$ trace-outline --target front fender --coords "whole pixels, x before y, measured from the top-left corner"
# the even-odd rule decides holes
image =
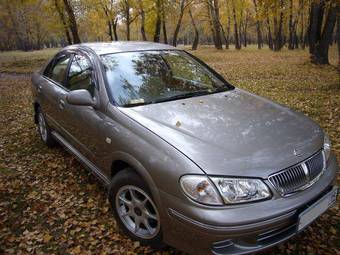
[[[149,173],[146,169],[140,162],[139,160],[138,160],[130,154],[126,152],[122,151],[116,151],[111,155],[112,161],[113,162],[118,160],[123,161],[136,171],[138,175],[140,175],[147,184],[150,190],[152,196],[156,203],[156,204],[160,204],[161,203],[159,191],[153,179]],[[112,187],[110,186],[108,190],[109,194]]]

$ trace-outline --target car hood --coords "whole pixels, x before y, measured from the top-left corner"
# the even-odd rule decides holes
[[[184,154],[200,167],[206,174],[215,175],[259,177],[266,178],[270,174],[300,162],[322,148],[323,142],[323,133],[320,127],[307,117],[288,108],[274,103],[269,100],[239,89],[235,89],[226,92],[191,98],[130,108],[120,108],[121,111],[172,145]]]

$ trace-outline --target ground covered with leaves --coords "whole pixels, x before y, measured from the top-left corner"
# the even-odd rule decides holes
[[[28,53],[14,52],[0,54],[0,71],[5,73],[0,73],[0,244],[0,253],[9,254],[123,254],[146,254],[150,253],[169,254],[181,254],[173,248],[156,251],[132,241],[122,234],[117,227],[108,204],[104,188],[78,163],[76,159],[59,147],[48,149],[40,141],[32,118],[32,114],[29,73],[38,68],[55,50]],[[318,67],[308,63],[307,51],[284,51],[277,54],[266,49],[260,51],[253,49],[238,51],[231,50],[220,52],[207,47],[193,53],[206,61],[235,85],[289,106],[306,114],[319,123],[330,135],[335,153],[340,162],[340,80],[335,66]],[[323,215],[304,232],[291,240],[262,254],[340,254],[340,216],[339,203]],[[335,47],[331,51],[331,63],[336,63]]]

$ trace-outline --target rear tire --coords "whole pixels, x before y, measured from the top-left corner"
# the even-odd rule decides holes
[[[127,168],[117,173],[112,182],[109,195],[110,203],[112,207],[115,218],[122,231],[132,239],[138,241],[143,245],[147,245],[158,249],[166,246],[162,243],[162,235],[160,218],[159,214],[148,187],[141,177],[135,173],[132,169]]]
[[[45,115],[43,113],[40,108],[38,108],[36,114],[37,122],[38,132],[42,141],[49,147],[54,147],[56,143],[51,133],[51,130],[46,121]]]

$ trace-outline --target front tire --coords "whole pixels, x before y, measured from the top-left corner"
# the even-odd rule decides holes
[[[39,107],[36,113],[37,115],[37,122],[38,132],[42,141],[49,147],[51,148],[51,147],[55,146],[55,141],[52,136],[51,131],[46,121],[46,119],[43,113]]]
[[[120,171],[114,178],[113,177],[109,198],[113,211],[115,217],[118,224],[125,233],[134,240],[138,241],[143,245],[148,245],[157,248],[161,248],[165,246],[162,243],[161,223],[157,207],[156,206],[149,190],[142,178],[129,168]]]

